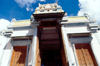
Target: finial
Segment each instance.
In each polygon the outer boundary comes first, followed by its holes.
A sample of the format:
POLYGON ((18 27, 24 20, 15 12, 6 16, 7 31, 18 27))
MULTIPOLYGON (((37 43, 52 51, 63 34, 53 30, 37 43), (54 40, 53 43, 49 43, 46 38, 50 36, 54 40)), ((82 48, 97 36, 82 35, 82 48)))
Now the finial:
POLYGON ((84 13, 84 16, 89 16, 88 13, 84 13))
POLYGON ((84 13, 85 18, 86 16, 90 21, 90 17, 89 17, 88 13, 84 13))
POLYGON ((16 20, 14 17, 11 21, 11 22, 15 22, 16 20))

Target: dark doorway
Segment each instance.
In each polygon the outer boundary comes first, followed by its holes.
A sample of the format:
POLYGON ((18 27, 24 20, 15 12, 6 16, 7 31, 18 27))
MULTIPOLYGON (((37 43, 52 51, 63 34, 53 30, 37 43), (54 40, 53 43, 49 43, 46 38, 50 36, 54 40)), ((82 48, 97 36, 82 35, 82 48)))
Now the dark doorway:
POLYGON ((66 62, 64 48, 62 41, 61 33, 60 26, 61 25, 58 25, 57 21, 52 21, 54 22, 47 22, 49 23, 45 22, 42 22, 38 28, 38 33, 39 37, 38 35, 39 41, 39 46, 41 61, 41 66, 43 65, 46 66, 66 66, 66 62), (65 65, 64 63, 65 60, 65 65))

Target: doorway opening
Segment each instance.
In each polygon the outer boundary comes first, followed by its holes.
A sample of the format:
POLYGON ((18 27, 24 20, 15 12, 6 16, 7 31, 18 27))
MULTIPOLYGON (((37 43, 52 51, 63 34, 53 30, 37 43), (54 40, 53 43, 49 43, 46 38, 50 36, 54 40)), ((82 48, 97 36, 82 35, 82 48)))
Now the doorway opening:
POLYGON ((66 63, 67 65, 65 57, 65 52, 63 44, 61 35, 61 31, 60 27, 57 22, 58 21, 54 21, 52 22, 41 22, 40 26, 38 28, 38 33, 39 43, 39 47, 41 62, 40 61, 41 65, 42 66, 42 65, 47 66, 67 66, 66 63))

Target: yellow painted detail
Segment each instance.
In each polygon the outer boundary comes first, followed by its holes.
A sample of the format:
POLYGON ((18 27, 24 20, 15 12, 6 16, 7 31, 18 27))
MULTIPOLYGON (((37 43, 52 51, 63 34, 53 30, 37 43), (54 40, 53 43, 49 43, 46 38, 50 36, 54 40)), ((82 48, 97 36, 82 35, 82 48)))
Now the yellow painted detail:
POLYGON ((30 20, 21 20, 23 21, 18 21, 14 22, 12 26, 21 26, 30 25, 30 23, 31 25, 30 20))
POLYGON ((68 20, 68 22, 89 22, 89 20, 85 17, 69 17, 68 20))

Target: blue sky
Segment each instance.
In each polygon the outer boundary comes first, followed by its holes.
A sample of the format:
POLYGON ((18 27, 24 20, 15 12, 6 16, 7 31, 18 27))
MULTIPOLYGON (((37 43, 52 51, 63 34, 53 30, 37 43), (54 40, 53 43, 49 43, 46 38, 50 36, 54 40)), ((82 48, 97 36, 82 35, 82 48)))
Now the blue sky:
POLYGON ((56 3, 54 2, 58 1, 58 6, 59 4, 66 13, 67 11, 68 16, 82 16, 85 14, 83 13, 88 13, 89 16, 92 22, 93 19, 96 19, 96 23, 99 23, 100 25, 100 0, 0 0, 0 30, 2 30, 6 28, 8 24, 9 25, 10 23, 12 18, 16 18, 14 19, 19 20, 30 19, 31 14, 33 14, 33 11, 34 13, 36 7, 38 7, 38 3, 43 4, 52 3, 56 3))
MULTIPOLYGON (((29 10, 29 11, 26 10, 27 6, 26 4, 23 6, 20 4, 15 1, 17 0, 5 0, 7 1, 3 0, 0 0, 0 19, 5 19, 11 21, 12 18, 16 18, 16 20, 30 19, 31 14, 34 12, 36 7, 38 7, 38 3, 43 4, 50 3, 54 3, 57 1, 55 0, 41 1, 36 1, 34 4, 34 2, 27 7, 32 8, 33 8, 33 11, 29 10)), ((70 17, 70 15, 73 16, 71 15, 76 16, 79 10, 79 8, 78 4, 79 4, 78 0, 59 0, 58 3, 62 8, 66 13, 67 11, 67 13, 70 17)))

